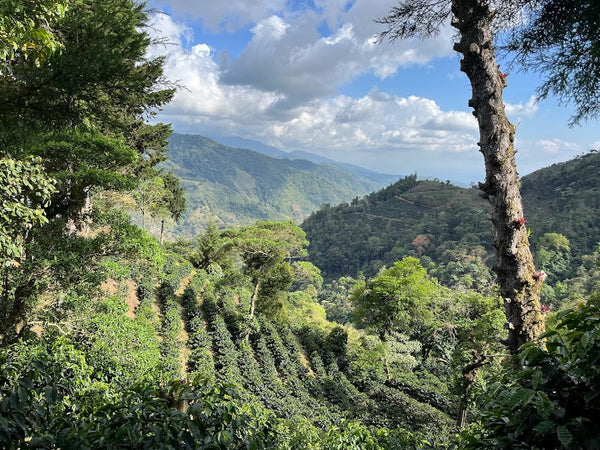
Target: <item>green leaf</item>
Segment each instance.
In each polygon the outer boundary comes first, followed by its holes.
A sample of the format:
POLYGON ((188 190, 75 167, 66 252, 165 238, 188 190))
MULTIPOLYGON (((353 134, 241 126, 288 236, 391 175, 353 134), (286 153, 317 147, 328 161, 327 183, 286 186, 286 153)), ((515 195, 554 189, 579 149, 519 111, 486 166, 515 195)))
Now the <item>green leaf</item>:
POLYGON ((537 392, 535 403, 536 412, 539 414, 542 419, 549 419, 554 409, 553 403, 549 398, 545 392, 537 392))
POLYGON ((13 419, 22 430, 26 430, 26 426, 24 418, 22 414, 18 413, 17 413, 13 415, 13 419))
POLYGON ((535 394, 535 390, 525 388, 521 388, 514 393, 511 397, 508 403, 508 408, 511 410, 518 406, 522 406, 528 403, 535 394))
POLYGON ((598 397, 599 394, 600 396, 600 390, 596 390, 589 392, 584 395, 584 399, 586 403, 589 403, 598 397))
POLYGON ((51 404, 55 403, 57 400, 57 391, 55 387, 53 386, 49 386, 45 388, 45 393, 48 403, 51 404))
POLYGON ((555 427, 556 424, 554 422, 547 420, 544 421, 539 423, 533 428, 533 430, 537 435, 541 435, 542 436, 546 434, 555 427))
POLYGON ((566 426, 562 425, 557 428, 557 436, 559 440, 564 448, 569 448, 573 440, 573 437, 571 433, 567 428, 566 426))

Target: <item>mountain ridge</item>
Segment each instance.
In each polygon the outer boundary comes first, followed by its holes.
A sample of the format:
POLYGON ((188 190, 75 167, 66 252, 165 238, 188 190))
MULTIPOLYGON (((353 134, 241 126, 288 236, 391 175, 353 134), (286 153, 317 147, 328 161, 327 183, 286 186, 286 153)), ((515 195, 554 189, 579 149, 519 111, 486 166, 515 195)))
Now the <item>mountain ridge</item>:
POLYGON ((203 136, 193 135, 173 134, 169 141, 168 160, 163 164, 164 169, 173 171, 175 175, 181 178, 188 202, 188 211, 176 230, 177 235, 192 236, 201 233, 210 222, 226 226, 249 224, 260 219, 301 221, 324 204, 337 204, 378 189, 378 185, 367 179, 357 177, 341 168, 326 164, 320 164, 300 159, 290 160, 270 157, 248 149, 229 147, 203 136))
POLYGON ((275 147, 264 144, 259 141, 244 138, 236 136, 225 136, 227 137, 214 138, 214 140, 228 146, 252 150, 274 158, 295 160, 301 159, 320 164, 329 164, 343 169, 360 178, 364 178, 373 182, 382 188, 396 181, 401 175, 390 174, 373 171, 357 165, 342 162, 301 150, 295 150, 288 152, 279 149, 275 147))

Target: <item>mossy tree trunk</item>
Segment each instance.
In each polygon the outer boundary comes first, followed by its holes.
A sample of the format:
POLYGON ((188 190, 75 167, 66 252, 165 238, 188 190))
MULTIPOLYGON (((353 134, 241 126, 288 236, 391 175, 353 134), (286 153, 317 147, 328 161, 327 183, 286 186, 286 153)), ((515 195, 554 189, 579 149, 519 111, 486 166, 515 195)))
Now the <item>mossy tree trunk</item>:
POLYGON ((520 190, 520 182, 516 167, 514 143, 515 128, 507 119, 501 94, 506 84, 506 76, 499 71, 494 52, 491 22, 493 15, 486 0, 452 0, 453 26, 460 31, 460 40, 453 48, 462 54, 461 69, 469 78, 472 88, 472 96, 469 103, 478 122, 480 135, 479 147, 484 157, 486 174, 485 182, 479 185, 484 197, 490 202, 497 262, 494 269, 497 274, 500 291, 504 301, 508 332, 507 346, 512 353, 516 353, 521 345, 537 338, 545 329, 539 301, 542 281, 538 279, 530 249, 524 220, 520 190))

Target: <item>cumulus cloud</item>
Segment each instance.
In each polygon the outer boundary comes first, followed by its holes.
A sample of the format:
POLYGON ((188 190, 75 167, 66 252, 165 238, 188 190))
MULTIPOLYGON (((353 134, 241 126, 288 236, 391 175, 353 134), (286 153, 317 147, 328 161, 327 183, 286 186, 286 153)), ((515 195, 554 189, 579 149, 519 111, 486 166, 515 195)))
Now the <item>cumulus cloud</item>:
POLYGON ((578 143, 557 138, 539 139, 519 139, 517 133, 516 147, 518 150, 516 157, 521 175, 524 175, 540 168, 571 159, 582 153, 585 149, 578 143))
MULTIPOLYGON (((167 55, 165 75, 183 86, 161 115, 160 120, 173 123, 176 131, 210 135, 239 135, 289 150, 302 149, 383 171, 391 171, 395 164, 405 168, 401 173, 417 172, 438 177, 446 169, 477 180, 483 166, 476 145, 478 130, 471 112, 441 107, 435 100, 421 96, 401 95, 374 89, 367 94, 343 95, 338 90, 363 74, 385 79, 405 67, 430 64, 433 59, 452 55, 450 30, 445 27, 438 38, 421 42, 398 42, 394 44, 374 44, 373 37, 381 27, 365 17, 380 17, 387 12, 390 0, 314 1, 316 8, 309 10, 289 11, 279 1, 258 1, 252 17, 245 18, 251 38, 235 56, 218 53, 206 43, 195 41, 190 26, 177 21, 177 15, 153 15, 151 28, 176 44, 153 48, 150 56, 167 55), (474 164, 469 170, 462 166, 474 164)), ((563 157, 566 151, 573 152, 568 142, 548 139, 540 142, 528 141, 519 142, 519 156, 526 170, 542 157, 549 159, 563 157)), ((534 116, 538 107, 534 96, 524 102, 505 105, 511 120, 534 116)), ((216 9, 196 10, 207 22, 222 27, 230 7, 226 5, 222 12, 216 9)), ((174 1, 176 8, 184 3, 174 1)))
POLYGON ((556 139, 543 139, 535 141, 534 144, 541 152, 551 155, 556 155, 562 152, 567 152, 572 154, 574 152, 580 152, 581 150, 580 145, 572 142, 563 141, 563 140, 554 138, 556 139))
POLYGON ((374 18, 384 15, 390 6, 388 1, 356 0, 347 11, 347 2, 317 2, 323 11, 306 10, 295 14, 272 15, 263 19, 252 28, 252 39, 238 58, 224 60, 222 67, 222 81, 227 84, 252 86, 260 90, 270 90, 283 94, 285 101, 279 106, 289 108, 321 96, 333 94, 342 85, 365 73, 371 73, 382 79, 394 75, 399 68, 419 64, 426 64, 434 58, 452 55, 451 41, 445 27, 440 36, 432 39, 376 44, 373 37, 384 28, 371 20, 365 20, 365 16, 374 18), (323 35, 318 31, 323 21, 327 22, 331 33, 323 35))
POLYGON ((531 96, 526 103, 520 103, 516 104, 506 103, 505 106, 505 111, 509 117, 515 117, 520 118, 527 117, 531 116, 537 112, 538 108, 538 101, 536 96, 531 96))
POLYGON ((373 154, 383 151, 396 151, 416 149, 432 152, 461 152, 475 148, 475 137, 463 123, 456 124, 454 117, 461 114, 453 111, 445 112, 432 100, 413 96, 406 98, 385 95, 373 90, 369 95, 358 98, 352 98, 340 95, 330 99, 319 99, 297 109, 295 117, 290 120, 271 123, 267 128, 265 139, 269 139, 271 144, 285 148, 293 148, 301 142, 306 148, 353 151, 366 148, 373 154), (433 121, 447 125, 436 129, 426 125, 433 121))
MULTIPOLYGON (((205 29, 212 32, 226 31, 230 32, 238 30, 249 24, 256 23, 273 14, 284 10, 286 6, 286 0, 229 0, 225 1, 205 0, 171 0, 167 2, 176 14, 201 20, 205 29)), ((161 8, 166 1, 152 0, 147 4, 154 8, 161 8)))

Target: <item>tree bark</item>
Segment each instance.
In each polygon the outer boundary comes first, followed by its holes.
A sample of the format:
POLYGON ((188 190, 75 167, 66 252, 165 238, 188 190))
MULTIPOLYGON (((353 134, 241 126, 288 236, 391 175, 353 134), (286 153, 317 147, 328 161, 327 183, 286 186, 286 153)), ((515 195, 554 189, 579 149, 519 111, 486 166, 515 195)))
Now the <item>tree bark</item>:
POLYGON ((481 368, 488 363, 486 356, 480 356, 474 351, 473 362, 465 366, 462 371, 462 389, 457 418, 457 426, 461 429, 466 426, 469 401, 469 397, 481 368))
POLYGON ((531 254, 524 220, 520 190, 520 182, 516 167, 514 144, 515 128, 506 117, 501 93, 506 85, 506 76, 500 73, 495 57, 491 24, 493 15, 486 0, 452 0, 453 26, 460 31, 460 40, 453 48, 462 54, 461 69, 469 78, 472 88, 472 96, 469 103, 478 122, 480 135, 479 147, 484 157, 486 174, 485 182, 480 184, 481 193, 490 203, 492 212, 491 216, 497 261, 494 269, 498 277, 500 292, 504 302, 508 332, 507 346, 512 353, 516 353, 521 345, 537 338, 545 329, 539 301, 542 280, 538 278, 531 254))
POLYGON ((256 301, 260 287, 260 283, 258 280, 255 285, 254 291, 251 298, 250 309, 250 318, 253 318, 255 313, 255 307, 256 301))

